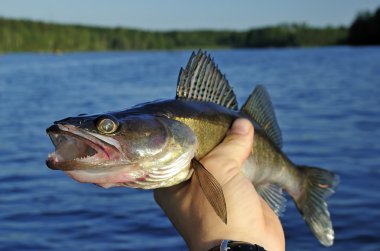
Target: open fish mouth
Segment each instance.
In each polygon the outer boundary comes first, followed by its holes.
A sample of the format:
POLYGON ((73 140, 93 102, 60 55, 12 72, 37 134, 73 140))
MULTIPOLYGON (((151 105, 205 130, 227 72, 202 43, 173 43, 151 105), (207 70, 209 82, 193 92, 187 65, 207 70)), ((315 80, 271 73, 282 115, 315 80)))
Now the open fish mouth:
POLYGON ((190 163, 196 154, 197 144, 194 132, 186 125, 180 122, 163 117, 142 115, 141 117, 135 116, 124 122, 125 126, 116 131, 108 133, 101 133, 112 128, 113 117, 108 116, 98 117, 87 125, 74 120, 75 124, 68 124, 67 119, 56 122, 46 130, 56 150, 49 154, 46 163, 49 168, 63 171, 72 178, 83 183, 92 183, 106 188, 117 186, 123 186, 150 189, 175 185, 191 177, 190 163), (104 124, 100 123, 105 120, 104 124))
POLYGON ((49 168, 67 171, 75 170, 95 169, 101 162, 104 166, 104 162, 113 162, 121 160, 122 156, 119 143, 111 138, 105 137, 95 136, 96 134, 83 130, 71 125, 54 124, 46 130, 51 140, 55 147, 55 151, 49 154, 46 164, 49 168))

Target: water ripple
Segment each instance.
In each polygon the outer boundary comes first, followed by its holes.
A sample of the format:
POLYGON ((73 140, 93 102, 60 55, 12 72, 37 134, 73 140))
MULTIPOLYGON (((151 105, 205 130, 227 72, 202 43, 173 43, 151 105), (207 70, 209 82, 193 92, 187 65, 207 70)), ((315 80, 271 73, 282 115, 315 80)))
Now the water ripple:
MULTIPOLYGON (((174 97, 179 66, 186 64, 189 54, 188 50, 172 52, 135 52, 75 53, 58 56, 46 54, 9 54, 0 57, 0 167, 0 250, 128 250, 132 249, 185 250, 185 244, 155 203, 151 192, 124 188, 104 190, 93 185, 78 183, 68 178, 65 174, 47 169, 44 163, 47 153, 53 149, 44 129, 53 121, 72 115, 123 109, 139 103, 157 99, 174 97)), ((357 48, 343 47, 327 48, 244 50, 223 50, 212 52, 220 67, 234 87, 240 104, 244 103, 249 93, 257 83, 265 84, 269 90, 284 137, 284 150, 295 163, 329 168, 341 176, 341 184, 328 202, 336 233, 336 244, 328 250, 363 250, 370 251, 379 250, 380 216, 380 155, 380 109, 380 92, 379 83, 380 47, 357 48)), ((324 250, 309 231, 290 199, 283 221, 288 250, 324 250)))

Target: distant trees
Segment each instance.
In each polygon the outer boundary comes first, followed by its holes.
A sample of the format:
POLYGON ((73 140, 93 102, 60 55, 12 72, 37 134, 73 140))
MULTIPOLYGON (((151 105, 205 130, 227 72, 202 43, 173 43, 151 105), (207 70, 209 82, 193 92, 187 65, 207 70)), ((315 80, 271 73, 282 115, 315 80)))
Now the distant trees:
POLYGON ((0 18, 0 52, 36 51, 41 52, 82 51, 127 50, 172 49, 201 48, 242 48, 275 47, 318 46, 345 44, 359 45, 372 44, 380 44, 380 8, 373 14, 366 12, 360 14, 349 28, 343 27, 332 27, 318 28, 309 26, 305 24, 284 24, 253 29, 246 31, 221 31, 205 30, 183 31, 172 31, 162 32, 120 28, 104 28, 75 25, 64 25, 22 20, 15 20, 0 18))
POLYGON ((261 28, 248 31, 246 36, 246 47, 269 47, 267 46, 276 47, 303 46, 321 46, 342 44, 347 35, 347 29, 343 27, 332 28, 334 27, 319 28, 311 27, 305 24, 285 24, 272 27, 261 28))
POLYGON ((338 43, 346 37, 347 30, 344 28, 315 28, 304 25, 282 25, 253 29, 246 31, 239 32, 235 31, 214 31, 210 30, 178 31, 158 32, 119 28, 102 28, 73 25, 62 25, 31 21, 2 19, 0 17, 0 52, 35 51, 55 52, 66 51, 88 51, 111 50, 135 50, 158 49, 209 48, 237 48, 270 47, 309 46, 314 46, 333 45, 338 43))
POLYGON ((348 39, 348 43, 352 45, 371 45, 380 44, 380 8, 378 8, 373 14, 369 12, 363 12, 359 14, 349 29, 348 39))

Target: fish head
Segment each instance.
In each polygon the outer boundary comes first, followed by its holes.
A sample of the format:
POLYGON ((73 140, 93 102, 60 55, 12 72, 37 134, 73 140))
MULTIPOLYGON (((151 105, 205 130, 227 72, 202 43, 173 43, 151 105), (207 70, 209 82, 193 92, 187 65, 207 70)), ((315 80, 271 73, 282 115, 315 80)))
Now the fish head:
POLYGON ((169 186, 179 183, 190 177, 191 171, 189 167, 196 150, 196 136, 189 127, 182 123, 164 116, 146 115, 142 114, 126 116, 121 116, 117 113, 109 113, 107 114, 71 117, 58 121, 48 128, 47 132, 55 148, 54 152, 49 155, 46 163, 49 168, 64 171, 74 179, 80 182, 93 183, 106 188, 116 186, 126 186, 147 189, 169 186))

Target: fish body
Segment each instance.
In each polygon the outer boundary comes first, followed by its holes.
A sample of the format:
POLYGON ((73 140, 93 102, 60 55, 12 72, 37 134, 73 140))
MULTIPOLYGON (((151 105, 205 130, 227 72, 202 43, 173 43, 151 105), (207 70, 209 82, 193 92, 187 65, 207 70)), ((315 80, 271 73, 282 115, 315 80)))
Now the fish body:
POLYGON ((200 184, 213 208, 221 219, 227 222, 227 213, 222 189, 216 181, 198 161, 222 141, 234 120, 238 118, 248 118, 255 127, 255 136, 251 153, 242 170, 246 177, 250 179, 258 192, 278 216, 283 212, 285 204, 283 190, 288 192, 313 233, 323 245, 329 246, 333 244, 334 234, 325 199, 332 194, 337 183, 337 175, 321 168, 300 166, 293 163, 282 151, 282 138, 268 93, 263 86, 257 86, 241 109, 238 109, 235 96, 227 81, 208 54, 201 52, 192 55, 186 68, 181 70, 178 81, 176 99, 146 103, 122 111, 96 115, 86 115, 67 118, 56 122, 46 130, 57 150, 48 156, 47 165, 51 168, 65 171, 73 178, 81 182, 89 182, 105 187, 122 186, 149 189, 172 186, 190 179, 193 173, 200 177, 200 184), (215 200, 220 193, 222 200, 215 200))

